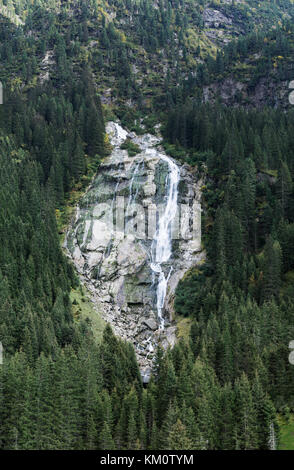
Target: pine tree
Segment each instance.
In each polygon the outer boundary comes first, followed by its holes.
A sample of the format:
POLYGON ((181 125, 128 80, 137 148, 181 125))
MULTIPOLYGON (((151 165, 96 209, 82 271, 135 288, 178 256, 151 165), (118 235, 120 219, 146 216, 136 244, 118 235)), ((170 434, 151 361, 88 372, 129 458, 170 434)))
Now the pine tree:
POLYGON ((291 175, 286 162, 281 162, 280 167, 278 172, 277 191, 278 196, 281 204, 282 212, 283 216, 286 216, 289 203, 289 199, 292 192, 293 186, 291 175))
POLYGON ((181 420, 178 419, 176 423, 172 428, 170 431, 168 439, 168 448, 174 450, 189 450, 193 449, 193 445, 187 434, 187 432, 186 428, 181 421, 181 420))
POLYGON ((278 298, 281 282, 281 264, 282 254, 280 245, 278 241, 274 241, 272 237, 269 236, 265 246, 264 253, 264 268, 263 291, 263 301, 268 301, 274 297, 278 298))
POLYGON ((105 422, 103 426, 102 430, 100 434, 99 440, 100 444, 100 449, 103 450, 115 450, 115 445, 110 431, 109 426, 107 422, 105 422))
POLYGON ((238 428, 237 435, 238 445, 240 449, 249 450, 258 448, 257 423, 257 418, 250 386, 247 376, 243 373, 240 379, 236 383, 235 387, 236 399, 236 407, 238 418, 236 421, 238 423, 237 428, 238 428))

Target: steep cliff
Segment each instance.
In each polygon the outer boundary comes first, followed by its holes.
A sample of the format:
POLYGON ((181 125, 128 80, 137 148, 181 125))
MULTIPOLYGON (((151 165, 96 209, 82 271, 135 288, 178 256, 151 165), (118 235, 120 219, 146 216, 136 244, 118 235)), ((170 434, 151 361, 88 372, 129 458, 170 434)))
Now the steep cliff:
POLYGON ((97 175, 77 208, 75 218, 68 232, 65 245, 83 281, 91 292, 97 308, 105 320, 111 323, 116 334, 133 342, 143 375, 148 376, 156 345, 160 342, 165 349, 176 341, 176 328, 173 315, 173 298, 176 286, 187 270, 203 260, 205 255, 201 248, 201 214, 200 203, 202 182, 197 172, 186 165, 179 165, 166 155, 160 145, 160 137, 148 134, 138 136, 123 129, 119 124, 112 122, 107 125, 107 130, 113 149, 111 155, 104 160, 97 175), (121 145, 138 150, 136 155, 126 149, 121 149, 121 145))

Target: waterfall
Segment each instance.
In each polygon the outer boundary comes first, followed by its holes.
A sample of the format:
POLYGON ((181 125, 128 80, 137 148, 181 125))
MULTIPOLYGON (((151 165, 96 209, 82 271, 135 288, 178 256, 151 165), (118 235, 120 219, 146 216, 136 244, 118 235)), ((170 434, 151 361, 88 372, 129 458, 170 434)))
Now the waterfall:
MULTIPOLYGON (((80 201, 81 209, 77 208, 75 221, 74 217, 68 233, 68 251, 84 284, 89 288, 93 302, 105 321, 111 324, 116 335, 133 342, 144 383, 149 382, 157 344, 161 342, 164 348, 176 342, 176 326, 169 323, 168 313, 165 309, 181 275, 205 256, 194 257, 194 243, 182 241, 176 251, 173 242, 173 235, 179 224, 178 203, 189 199, 190 194, 198 197, 198 186, 191 175, 183 168, 183 174, 187 195, 182 194, 181 186, 181 166, 162 150, 160 138, 146 134, 138 136, 124 131, 115 123, 108 123, 109 138, 113 148, 111 154, 105 158, 85 195, 80 201), (127 137, 139 147, 138 153, 133 157, 119 147, 127 137)), ((186 222, 191 214, 188 210, 183 212, 186 222)))
POLYGON ((160 158, 168 164, 169 170, 166 182, 166 205, 162 214, 159 219, 158 226, 152 241, 151 250, 151 262, 150 266, 154 276, 158 275, 157 292, 157 313, 160 324, 160 328, 164 329, 164 321, 162 313, 166 296, 168 282, 172 269, 171 268, 167 277, 166 277, 161 265, 169 260, 172 253, 172 223, 176 215, 177 209, 178 187, 180 176, 179 168, 177 166, 170 158, 162 154, 160 158))
POLYGON ((126 215, 130 214, 129 213, 129 210, 131 206, 135 201, 138 193, 138 186, 134 195, 133 192, 133 187, 136 176, 140 169, 142 163, 144 169, 144 162, 142 159, 136 163, 134 171, 130 182, 129 191, 129 197, 126 209, 126 215))
POLYGON ((90 220, 86 220, 85 223, 83 238, 81 246, 81 248, 84 248, 86 243, 89 231, 91 225, 91 221, 90 220))
POLYGON ((114 230, 113 225, 113 214, 114 204, 116 199, 118 188, 120 184, 120 177, 117 182, 114 190, 114 194, 110 208, 109 215, 110 218, 109 221, 111 228, 110 239, 108 244, 106 248, 106 250, 103 254, 103 258, 106 257, 108 257, 110 253, 113 241, 114 230))

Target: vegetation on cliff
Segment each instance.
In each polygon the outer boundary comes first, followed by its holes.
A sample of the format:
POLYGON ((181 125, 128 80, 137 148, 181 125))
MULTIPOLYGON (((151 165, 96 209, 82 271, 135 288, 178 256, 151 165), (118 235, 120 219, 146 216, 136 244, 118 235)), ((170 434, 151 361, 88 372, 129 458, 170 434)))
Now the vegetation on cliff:
MULTIPOLYGON (((165 0, 59 1, 4 0, 0 2, 0 78, 4 86, 4 105, 0 105, 0 339, 4 347, 4 361, 0 368, 0 448, 11 449, 273 449, 273 434, 279 438, 279 425, 287 424, 281 437, 291 429, 294 406, 293 388, 294 370, 288 361, 288 342, 294 339, 293 237, 294 233, 293 177, 294 119, 288 100, 288 83, 293 73, 293 3, 289 1, 248 1, 165 0), (176 157, 207 174, 203 194, 203 239, 209 258, 204 266, 185 277, 178 287, 175 305, 178 314, 190 318, 191 330, 166 355, 159 348, 150 385, 143 387, 132 346, 115 337, 108 326, 94 338, 90 320, 75 307, 84 303, 71 289, 79 289, 77 277, 60 247, 55 212, 61 220, 69 200, 73 202, 75 192, 84 190, 109 148, 104 132, 104 119, 115 116, 132 130, 152 129, 160 119, 164 123, 166 144, 176 157), (228 97, 226 86, 236 87, 228 97)), ((128 144, 130 155, 138 150, 128 144)))

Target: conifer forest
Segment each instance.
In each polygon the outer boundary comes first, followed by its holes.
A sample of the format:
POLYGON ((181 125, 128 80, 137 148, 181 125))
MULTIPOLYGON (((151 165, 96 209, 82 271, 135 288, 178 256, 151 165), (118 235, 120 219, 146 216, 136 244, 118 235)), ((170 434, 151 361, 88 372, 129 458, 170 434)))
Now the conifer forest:
POLYGON ((0 450, 137 451, 294 450, 294 0, 0 0, 0 450), (182 232, 174 238, 172 227, 197 205, 196 232, 188 239, 182 232), (118 210, 121 200, 125 202, 122 217, 118 210), (138 234, 148 226, 148 237, 138 234), (153 232, 148 225, 151 219, 155 221, 153 232))

